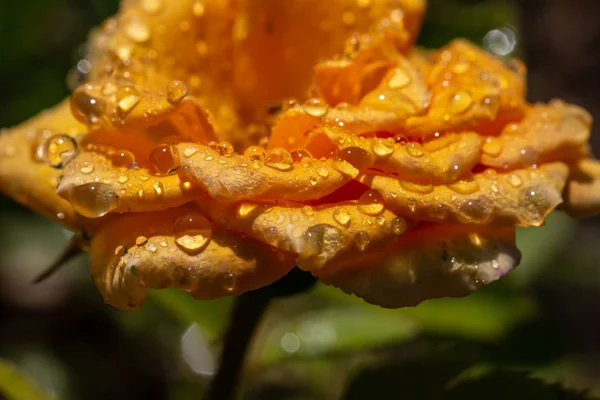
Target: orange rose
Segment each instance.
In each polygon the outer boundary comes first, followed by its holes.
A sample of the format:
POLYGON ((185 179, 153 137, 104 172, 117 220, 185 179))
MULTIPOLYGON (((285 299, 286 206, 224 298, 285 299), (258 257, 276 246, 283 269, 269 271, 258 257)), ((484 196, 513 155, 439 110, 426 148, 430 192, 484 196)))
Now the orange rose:
POLYGON ((328 283, 386 308, 413 305, 427 298, 464 295, 508 273, 521 259, 513 239, 515 226, 539 226, 558 205, 576 217, 600 212, 600 163, 589 157, 588 138, 592 119, 583 109, 557 101, 532 105, 525 101, 524 65, 517 61, 507 63, 460 39, 437 51, 412 48, 424 10, 424 0, 294 0, 184 0, 176 2, 141 0, 124 2, 121 11, 91 35, 89 57, 92 67, 89 79, 67 101, 0 136, 0 186, 19 201, 90 237, 92 274, 106 302, 120 309, 139 309, 149 288, 177 287, 202 300, 237 294, 271 284, 296 265, 328 283))

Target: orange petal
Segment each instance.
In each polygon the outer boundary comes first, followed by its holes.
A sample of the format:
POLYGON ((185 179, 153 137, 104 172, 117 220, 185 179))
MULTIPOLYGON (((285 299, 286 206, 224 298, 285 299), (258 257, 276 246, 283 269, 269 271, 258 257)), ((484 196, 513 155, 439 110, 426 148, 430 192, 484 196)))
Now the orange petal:
POLYGON ((198 203, 211 219, 220 223, 223 227, 254 238, 280 249, 297 254, 296 265, 305 270, 313 270, 321 267, 327 263, 354 258, 362 253, 378 251, 406 231, 408 223, 403 219, 384 209, 382 203, 364 201, 343 203, 316 207, 304 206, 281 206, 243 202, 236 204, 221 204, 207 196, 199 198, 198 203))
POLYGON ((462 297, 479 288, 504 276, 519 264, 521 255, 514 242, 514 230, 510 228, 480 228, 432 224, 403 236, 399 239, 394 253, 379 261, 368 264, 340 267, 332 271, 318 270, 318 275, 324 283, 337 287, 350 294, 354 294, 370 303, 388 308, 396 308, 415 305, 427 299, 446 297, 462 297))
POLYGON ((369 168, 398 176, 406 180, 424 183, 448 183, 469 172, 479 161, 483 141, 478 134, 471 132, 456 134, 449 134, 426 142, 422 145, 417 142, 408 142, 401 136, 401 142, 397 143, 391 138, 386 139, 373 137, 353 136, 347 134, 340 128, 317 128, 311 132, 305 146, 312 154, 317 154, 318 148, 324 149, 323 140, 318 140, 318 136, 325 135, 337 149, 341 150, 341 156, 362 171, 369 168))
POLYGON ((587 154, 586 144, 589 138, 592 120, 590 115, 583 109, 577 106, 566 104, 560 101, 554 101, 548 105, 544 104, 539 104, 530 109, 525 117, 521 122, 506 126, 499 137, 489 137, 483 148, 481 163, 488 166, 504 169, 513 169, 527 167, 535 164, 554 161, 567 161, 579 158, 587 154))
POLYGON ((525 105, 525 84, 521 64, 514 61, 516 71, 512 71, 500 60, 464 40, 456 40, 439 50, 436 63, 428 75, 428 85, 433 95, 430 108, 426 116, 411 117, 407 123, 407 131, 413 134, 427 135, 435 132, 465 130, 475 129, 483 132, 499 130, 506 122, 516 120, 522 116, 525 105))
POLYGON ((0 135, 0 189, 20 202, 74 230, 84 230, 94 224, 77 214, 70 204, 56 194, 56 188, 61 171, 62 165, 78 152, 77 138, 80 133, 85 131, 85 127, 80 124, 71 116, 68 101, 63 101, 53 108, 42 113, 28 121, 5 132, 0 135), (48 152, 49 146, 57 146, 56 140, 62 140, 64 137, 64 149, 57 147, 52 158, 61 157, 65 159, 54 162, 55 168, 49 165, 48 152))
POLYGON ((359 171, 345 160, 320 160, 308 159, 301 163, 295 163, 289 153, 283 149, 272 149, 257 159, 236 154, 221 155, 218 151, 199 145, 182 143, 177 146, 184 173, 195 183, 206 190, 216 199, 229 202, 247 199, 259 201, 273 201, 277 200, 300 201, 314 199, 327 195, 358 175, 359 171))
POLYGON ((250 239, 243 239, 238 235, 214 227, 193 207, 181 207, 162 212, 127 214, 103 226, 92 240, 90 252, 92 274, 105 301, 119 309, 139 309, 144 300, 148 288, 160 289, 169 287, 178 288, 189 292, 198 299, 213 299, 225 296, 233 296, 267 285, 286 274, 294 265, 290 255, 250 239))
POLYGON ((491 169, 481 173, 474 174, 471 178, 447 185, 420 185, 389 177, 379 176, 367 176, 362 182, 381 192, 390 210, 411 219, 466 224, 481 224, 507 226, 541 226, 546 216, 558 205, 562 203, 561 193, 566 182, 568 171, 567 165, 562 163, 552 163, 543 165, 536 169, 526 169, 500 174, 491 169))
POLYGON ((57 190, 60 196, 69 201, 78 213, 90 218, 100 217, 110 212, 117 213, 162 210, 184 204, 198 196, 199 190, 188 181, 182 181, 176 173, 165 176, 153 176, 145 169, 114 166, 105 155, 89 152, 82 152, 66 166, 64 173, 57 190))
POLYGON ((593 159, 582 159, 576 164, 571 166, 569 179, 564 194, 565 203, 560 208, 573 217, 581 218, 593 216, 600 213, 600 161, 593 159))

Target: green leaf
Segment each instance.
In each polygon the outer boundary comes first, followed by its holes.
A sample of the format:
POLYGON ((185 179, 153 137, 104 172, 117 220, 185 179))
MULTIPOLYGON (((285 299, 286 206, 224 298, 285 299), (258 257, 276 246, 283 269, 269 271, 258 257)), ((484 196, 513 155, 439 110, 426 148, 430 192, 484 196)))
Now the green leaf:
POLYGON ((25 377, 21 373, 13 364, 6 360, 0 359, 0 393, 9 400, 49 400, 50 398, 25 377))

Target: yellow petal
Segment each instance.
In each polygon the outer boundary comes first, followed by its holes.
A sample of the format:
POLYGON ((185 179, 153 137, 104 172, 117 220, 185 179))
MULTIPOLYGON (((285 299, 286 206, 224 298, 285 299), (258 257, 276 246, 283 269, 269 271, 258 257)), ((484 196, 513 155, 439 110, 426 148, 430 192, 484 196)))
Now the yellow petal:
MULTIPOLYGON (((62 171, 49 165, 47 147, 56 139, 65 136, 65 140, 69 141, 73 149, 78 150, 77 140, 78 134, 85 131, 85 127, 77 122, 71 115, 68 101, 63 101, 53 108, 45 111, 28 121, 5 132, 0 135, 0 189, 20 202, 74 230, 83 230, 91 226, 92 222, 78 215, 68 202, 64 200, 56 194, 56 187, 62 171)), ((67 152, 64 162, 68 161, 75 152, 67 152)))
POLYGON ((524 119, 518 123, 510 124, 504 128, 500 136, 488 138, 483 148, 481 163, 488 166, 507 170, 526 167, 536 164, 555 161, 567 161, 585 156, 587 152, 586 146, 589 138, 591 126, 591 116, 584 110, 578 106, 566 104, 560 101, 554 101, 548 105, 544 104, 539 104, 530 109, 524 119))
POLYGON ((479 224, 509 226, 537 226, 542 225, 546 216, 557 206, 562 203, 561 193, 566 182, 568 171, 567 165, 562 163, 553 163, 543 165, 536 169, 525 169, 499 174, 492 170, 475 174, 470 178, 447 185, 422 185, 382 176, 365 176, 364 183, 381 192, 389 209, 401 216, 413 219, 464 224, 479 224))
POLYGON ((337 287, 350 294, 354 294, 368 302, 388 308, 396 308, 415 305, 427 299, 446 297, 462 297, 479 288, 504 276, 520 263, 520 253, 514 242, 514 230, 509 228, 493 229, 431 224, 399 238, 395 253, 377 261, 368 264, 341 266, 329 272, 325 269, 316 271, 324 283, 337 287))
POLYGON ((280 249, 297 254, 296 265, 305 270, 320 268, 327 263, 353 259, 367 252, 378 252, 408 229, 408 222, 383 208, 383 203, 365 201, 344 203, 312 207, 299 205, 286 207, 282 206, 244 202, 236 204, 220 204, 206 195, 198 199, 198 204, 212 220, 219 222, 223 227, 254 238, 280 249))
POLYGON ((126 214, 101 227, 92 240, 90 252, 92 274, 98 288, 106 302, 119 309, 138 309, 144 301, 147 289, 178 288, 189 292, 195 297, 201 299, 213 299, 225 296, 233 296, 267 285, 286 274, 294 266, 292 257, 285 252, 277 251, 252 239, 243 239, 238 235, 214 227, 200 214, 199 210, 191 207, 182 207, 161 212, 126 214))
POLYGON ((474 166, 479 162, 483 141, 479 135, 473 132, 457 134, 449 134, 423 143, 409 142, 402 136, 397 137, 395 143, 394 138, 382 138, 347 135, 341 128, 317 128, 312 131, 304 146, 314 155, 321 155, 318 151, 325 151, 332 146, 340 150, 340 156, 347 160, 360 170, 372 169, 397 176, 403 179, 419 183, 449 183, 471 171, 474 166), (319 135, 325 135, 331 142, 331 146, 326 146, 319 135))
POLYGON ((69 201, 80 214, 90 218, 100 217, 110 212, 118 213, 162 210, 184 204, 198 196, 199 190, 189 181, 182 181, 176 173, 165 176, 153 176, 144 168, 115 167, 103 154, 88 152, 83 152, 65 167, 63 176, 59 183, 57 191, 60 196, 69 201))
POLYGON ((597 215, 600 211, 600 161, 593 159, 582 159, 576 164, 570 166, 571 170, 564 194, 565 203, 560 208, 573 217, 582 218, 597 215))
POLYGON ((182 143, 177 146, 179 152, 184 173, 195 183, 207 191, 216 199, 230 202, 248 199, 259 201, 271 201, 278 200, 301 201, 319 198, 331 193, 358 175, 359 171, 344 160, 319 160, 309 159, 302 163, 294 163, 290 153, 283 149, 272 149, 259 159, 254 160, 250 157, 236 154, 224 155, 208 147, 187 143, 182 143))

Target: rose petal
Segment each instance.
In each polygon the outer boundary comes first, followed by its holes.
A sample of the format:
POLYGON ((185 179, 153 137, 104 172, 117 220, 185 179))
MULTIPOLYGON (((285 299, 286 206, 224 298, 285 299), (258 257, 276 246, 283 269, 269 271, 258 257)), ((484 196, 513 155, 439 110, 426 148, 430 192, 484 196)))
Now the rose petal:
POLYGON ((189 181, 182 181, 178 175, 174 173, 166 176, 153 176, 145 169, 140 168, 116 167, 103 154, 88 152, 82 152, 65 167, 63 176, 58 186, 57 191, 59 195, 70 202, 80 214, 93 218, 100 217, 110 212, 118 213, 162 210, 184 204, 198 197, 199 189, 189 181))
POLYGON ((419 142, 406 142, 394 143, 393 138, 385 139, 374 137, 353 136, 346 134, 342 128, 318 128, 312 131, 304 146, 313 154, 326 149, 322 141, 316 136, 325 135, 331 142, 332 146, 340 150, 346 150, 345 156, 350 162, 361 163, 361 171, 370 168, 400 177, 414 182, 429 183, 448 183, 469 172, 479 161, 483 141, 478 134, 471 132, 445 135, 437 139, 424 142, 422 146, 419 142), (359 155, 352 153, 357 152, 357 147, 359 155))
POLYGON ((462 297, 477 289, 502 277, 519 264, 521 255, 514 242, 514 230, 510 228, 495 229, 442 225, 433 224, 403 236, 399 239, 394 253, 377 262, 350 266, 340 266, 330 271, 323 269, 316 272, 324 283, 337 287, 349 294, 354 294, 368 302, 388 308, 396 308, 415 305, 427 299, 446 297, 462 297))
POLYGON ((283 206, 243 202, 236 204, 220 204, 208 196, 202 196, 197 202, 211 219, 220 223, 223 227, 254 238, 280 249, 297 254, 296 265, 305 270, 312 270, 318 268, 331 261, 335 262, 354 258, 366 252, 376 252, 387 245, 397 237, 405 232, 409 223, 403 219, 384 209, 382 204, 361 204, 353 202, 314 207, 306 206, 283 206))
MULTIPOLYGON (((85 127, 80 124, 71 116, 68 101, 63 101, 51 109, 44 111, 37 116, 22 124, 0 134, 0 189, 22 203, 58 222, 75 230, 89 229, 94 223, 76 213, 68 202, 64 200, 56 194, 56 188, 61 170, 50 166, 44 154, 44 148, 52 138, 56 138, 65 135, 70 138, 76 138, 80 133, 85 131, 85 127)), ((76 139, 73 139, 74 149, 77 150, 76 139)))
POLYGON ((203 218, 197 209, 190 207, 182 207, 161 212, 126 214, 103 226, 93 238, 90 251, 92 274, 105 301, 118 309, 139 309, 144 300, 148 288, 160 289, 170 287, 177 288, 190 292, 195 297, 201 299, 213 299, 225 296, 234 296, 266 285, 285 275, 294 265, 292 257, 288 253, 277 251, 252 239, 243 239, 238 235, 208 225, 204 226, 211 233, 202 232, 208 236, 201 246, 192 249, 193 239, 186 243, 184 233, 177 230, 178 220, 192 214, 197 220, 203 218))
POLYGON ((569 178, 567 185, 563 194, 565 201, 561 208, 571 216, 579 218, 591 217, 600 213, 600 161, 593 159, 582 159, 576 164, 571 166, 569 178))
POLYGON ((471 178, 448 185, 419 185, 390 177, 378 176, 368 176, 363 179, 364 183, 381 192, 390 210, 411 219, 466 224, 480 224, 506 226, 537 226, 542 225, 546 216, 558 205, 562 202, 561 192, 566 182, 568 171, 567 165, 562 163, 550 163, 535 169, 516 170, 509 173, 498 174, 493 170, 475 174, 471 178))
POLYGON ((270 201, 279 200, 300 201, 318 198, 327 195, 358 175, 359 171, 345 160, 319 160, 309 159, 302 163, 294 163, 289 153, 282 149, 272 149, 261 159, 253 160, 249 157, 236 154, 222 156, 216 151, 210 148, 193 144, 182 143, 177 146, 179 153, 185 155, 180 158, 184 173, 195 183, 207 191, 216 199, 230 202, 248 199, 259 201, 270 201))
POLYGON ((592 120, 590 115, 583 109, 574 105, 569 105, 559 101, 555 101, 549 104, 538 104, 529 110, 523 120, 518 123, 506 126, 499 137, 489 137, 483 149, 481 163, 488 166, 507 170, 526 167, 536 164, 555 161, 567 161, 587 156, 587 142, 589 138, 592 120))

